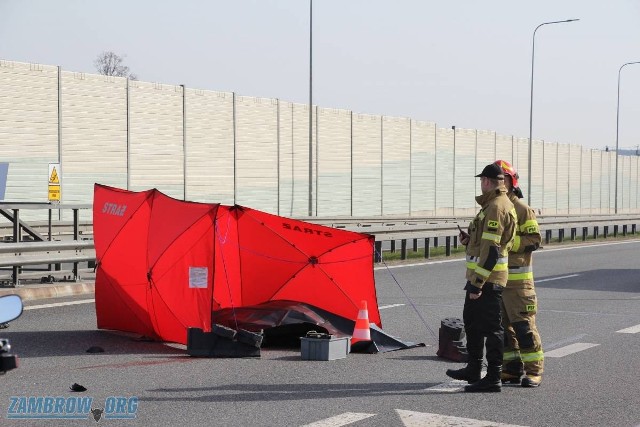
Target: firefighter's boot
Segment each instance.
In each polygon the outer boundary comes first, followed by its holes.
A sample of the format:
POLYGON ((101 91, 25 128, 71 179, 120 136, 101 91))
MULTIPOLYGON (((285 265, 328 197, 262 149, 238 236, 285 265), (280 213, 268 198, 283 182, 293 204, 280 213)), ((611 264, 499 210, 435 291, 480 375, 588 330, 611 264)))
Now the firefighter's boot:
POLYGON ((487 374, 479 381, 465 387, 465 392, 501 392, 501 375, 502 365, 494 366, 489 365, 487 369, 487 374))
POLYGON ((538 375, 527 374, 522 380, 521 385, 523 387, 531 388, 540 386, 541 381, 542 377, 538 375))
POLYGON ((507 372, 503 370, 501 374, 501 382, 504 384, 513 384, 520 385, 521 383, 521 379, 524 373, 507 372))
POLYGON ((449 369, 446 371, 446 375, 454 379, 459 380, 466 381, 470 384, 474 383, 479 381, 481 376, 482 359, 474 359, 469 361, 466 367, 457 370, 449 369))
MULTIPOLYGON (((503 358, 501 380, 503 384, 512 384, 521 385, 521 379, 525 374, 523 362, 520 359, 519 352, 510 351, 510 353, 517 355, 513 360, 506 361, 506 363, 503 358)), ((505 355, 507 354, 505 351, 505 355)))

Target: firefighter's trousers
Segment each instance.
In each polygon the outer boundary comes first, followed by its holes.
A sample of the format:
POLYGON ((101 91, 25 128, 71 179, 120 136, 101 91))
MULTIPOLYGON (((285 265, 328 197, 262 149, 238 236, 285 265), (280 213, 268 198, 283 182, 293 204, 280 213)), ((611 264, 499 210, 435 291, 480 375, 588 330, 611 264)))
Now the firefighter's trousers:
POLYGON ((509 283, 503 291, 502 302, 502 319, 504 330, 504 344, 503 371, 512 374, 520 374, 524 373, 531 376, 541 376, 543 372, 544 357, 541 340, 535 321, 537 310, 537 299, 534 286, 530 284, 513 285, 509 283))
POLYGON ((482 360, 483 356, 484 339, 486 338, 486 357, 488 366, 501 366, 503 357, 504 333, 501 317, 501 298, 503 287, 492 283, 484 283, 481 296, 475 300, 471 300, 467 290, 463 312, 463 318, 467 341, 467 348, 470 360, 482 360))

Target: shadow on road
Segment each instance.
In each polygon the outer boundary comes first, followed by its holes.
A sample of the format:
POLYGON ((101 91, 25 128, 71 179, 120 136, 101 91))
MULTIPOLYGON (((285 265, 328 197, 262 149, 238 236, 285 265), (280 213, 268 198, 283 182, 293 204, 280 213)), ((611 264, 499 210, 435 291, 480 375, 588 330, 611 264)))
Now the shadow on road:
POLYGON ((83 355, 95 358, 101 355, 128 354, 168 355, 186 354, 184 350, 170 347, 159 342, 143 341, 139 337, 99 330, 40 331, 36 332, 24 332, 18 331, 12 332, 10 328, 2 331, 2 337, 10 340, 12 347, 19 355, 21 359, 40 357, 83 355), (105 353, 87 353, 88 349, 95 346, 103 348, 105 353))

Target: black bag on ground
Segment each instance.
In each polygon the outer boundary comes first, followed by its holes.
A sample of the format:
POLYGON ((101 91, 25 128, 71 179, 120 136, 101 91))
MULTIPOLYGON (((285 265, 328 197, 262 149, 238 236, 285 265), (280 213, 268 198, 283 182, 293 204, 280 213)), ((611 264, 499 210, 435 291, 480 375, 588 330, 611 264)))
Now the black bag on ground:
POLYGON ((460 318, 446 318, 441 321, 441 326, 439 330, 439 344, 437 352, 437 356, 457 362, 466 362, 468 358, 466 347, 463 342, 463 339, 465 335, 464 328, 464 324, 460 318))

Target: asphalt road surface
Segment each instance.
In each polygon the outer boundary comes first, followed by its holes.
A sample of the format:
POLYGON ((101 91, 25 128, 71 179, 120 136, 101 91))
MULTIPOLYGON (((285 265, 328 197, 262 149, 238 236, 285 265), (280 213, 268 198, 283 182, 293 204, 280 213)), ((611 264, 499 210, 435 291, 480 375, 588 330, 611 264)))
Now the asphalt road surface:
POLYGON ((97 330, 92 295, 30 302, 22 317, 0 332, 0 337, 9 338, 22 363, 19 368, 0 377, 0 426, 55 425, 242 426, 476 426, 505 425, 534 426, 639 426, 640 418, 640 270, 638 266, 639 240, 628 240, 582 245, 544 248, 534 255, 539 307, 538 324, 545 350, 545 372, 542 385, 537 390, 505 385, 501 393, 467 394, 460 391, 461 384, 444 376, 446 368, 463 366, 436 357, 438 327, 442 318, 462 316, 464 261, 455 258, 410 265, 376 267, 377 293, 385 331, 406 341, 425 342, 426 347, 379 354, 350 354, 347 358, 333 361, 302 361, 299 349, 263 349, 260 359, 208 359, 188 357, 183 348, 139 340, 126 334, 97 330), (118 400, 134 419, 93 419, 90 414, 79 420, 44 420, 8 418, 33 397, 91 398, 91 408, 105 409, 118 400), (70 391, 72 383, 82 384, 87 390, 78 394, 70 391), (86 353, 91 346, 101 346, 105 353, 86 353))

